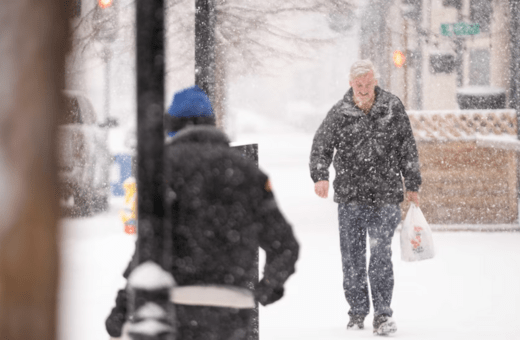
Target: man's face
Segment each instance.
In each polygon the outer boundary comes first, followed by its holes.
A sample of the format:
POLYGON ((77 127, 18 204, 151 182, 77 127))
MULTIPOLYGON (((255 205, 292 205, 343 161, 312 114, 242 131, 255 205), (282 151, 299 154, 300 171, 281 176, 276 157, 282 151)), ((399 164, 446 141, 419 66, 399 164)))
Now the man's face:
POLYGON ((374 77, 373 71, 371 71, 366 74, 358 77, 351 81, 349 83, 353 90, 356 101, 361 105, 366 104, 372 100, 375 96, 375 86, 377 85, 377 81, 374 77))

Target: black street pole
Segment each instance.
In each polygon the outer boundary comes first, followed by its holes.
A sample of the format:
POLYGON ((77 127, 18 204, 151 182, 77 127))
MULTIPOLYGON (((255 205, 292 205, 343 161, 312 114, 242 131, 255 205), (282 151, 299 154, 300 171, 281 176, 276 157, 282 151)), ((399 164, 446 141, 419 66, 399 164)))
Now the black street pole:
MULTIPOLYGON (((249 144, 245 145, 241 145, 232 147, 241 153, 243 157, 249 160, 258 167, 259 165, 259 159, 258 144, 249 144)), ((259 302, 255 301, 255 306, 253 316, 251 321, 250 330, 247 335, 247 340, 259 340, 259 308, 258 303, 259 302)), ((259 273, 258 269, 259 265, 259 249, 256 250, 255 262, 254 267, 255 265, 257 269, 253 278, 253 283, 252 281, 249 287, 253 289, 258 284, 259 280, 259 273)))
MULTIPOLYGON (((216 16, 215 0, 195 0, 195 6, 196 10, 195 17, 195 84, 199 86, 209 97, 213 107, 215 110, 215 84, 216 80, 215 76, 216 64, 216 40, 215 36, 216 16)), ((246 335, 248 340, 259 340, 259 316, 258 303, 256 303, 252 324, 250 328, 250 333, 246 335)), ((254 162, 258 165, 258 145, 249 145, 247 146, 238 147, 242 152, 244 156, 254 162)), ((257 270, 257 274, 250 286, 253 290, 258 282, 258 250, 257 250, 255 266, 257 270)))
POLYGON ((422 40, 423 34, 422 15, 423 11, 422 0, 416 0, 413 2, 414 10, 412 14, 412 19, 415 25, 416 30, 417 44, 416 50, 414 51, 413 62, 415 70, 414 88, 415 90, 415 110, 422 110, 423 102, 423 71, 422 58, 423 54, 422 49, 422 40))
POLYGON ((216 22, 215 13, 214 0, 195 0, 196 9, 195 18, 195 84, 199 86, 209 97, 212 104, 214 105, 215 73, 215 26, 216 22))
MULTIPOLYGON (((517 130, 517 138, 520 139, 520 0, 510 0, 509 4, 510 6, 510 64, 510 80, 509 107, 515 110, 516 114, 517 130)), ((520 184, 517 188, 517 202, 520 202, 520 184)), ((517 178, 520 178, 520 166, 517 166, 517 178)), ((519 214, 516 222, 520 222, 520 205, 518 208, 519 214)))
POLYGON ((161 264, 160 252, 164 212, 161 189, 162 177, 162 163, 164 140, 163 124, 164 104, 164 7, 163 0, 136 0, 137 65, 136 69, 137 75, 137 159, 138 167, 137 171, 138 205, 138 262, 142 263, 149 260, 161 264))
MULTIPOLYGON (((464 45, 464 39, 458 36, 454 40, 456 48, 456 54, 455 58, 457 77, 457 88, 463 87, 464 83, 464 45)), ((457 21, 461 23, 464 19, 461 5, 457 5, 457 21)))
POLYGON ((103 58, 105 62, 105 83, 104 106, 104 111, 105 115, 104 119, 105 121, 111 116, 110 113, 110 79, 111 71, 110 69, 112 56, 112 52, 110 47, 110 43, 106 43, 104 47, 104 51, 103 58))
POLYGON ((133 340, 174 340, 176 335, 174 306, 170 303, 170 292, 175 283, 165 262, 167 252, 165 240, 170 237, 169 228, 164 220, 165 212, 163 201, 163 161, 164 139, 163 123, 164 107, 164 37, 164 0, 136 0, 136 42, 137 104, 137 157, 138 235, 134 268, 128 278, 127 292, 128 298, 128 318, 131 322, 127 329, 129 338, 133 340), (155 312, 150 314, 149 311, 152 306, 155 312))
POLYGON ((517 120, 517 135, 520 140, 520 124, 518 124, 520 120, 519 114, 520 114, 520 0, 510 0, 510 49, 511 53, 510 70, 510 80, 509 107, 516 110, 517 120))

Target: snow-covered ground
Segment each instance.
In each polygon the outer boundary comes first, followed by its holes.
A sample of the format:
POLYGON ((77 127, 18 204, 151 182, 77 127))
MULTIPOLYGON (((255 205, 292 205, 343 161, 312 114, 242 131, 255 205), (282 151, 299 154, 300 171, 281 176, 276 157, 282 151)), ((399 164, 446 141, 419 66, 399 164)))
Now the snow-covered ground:
MULTIPOLYGON (((292 224, 301 246, 301 256, 297 264, 297 271, 286 284, 286 296, 277 303, 260 310, 260 338, 264 340, 311 339, 315 340, 372 338, 372 315, 368 316, 363 331, 346 331, 348 306, 343 296, 336 205, 331 198, 321 200, 313 193, 313 185, 308 172, 308 157, 313 134, 302 132, 276 121, 267 121, 243 110, 238 114, 234 139, 237 143, 254 142, 259 144, 260 167, 270 176, 278 203, 287 218, 292 224)), ((393 241, 395 285, 392 307, 399 331, 392 337, 404 339, 472 339, 520 339, 520 232, 433 232, 437 253, 434 259, 416 263, 405 263, 400 260, 398 233, 393 241)), ((125 234, 118 215, 123 203, 122 198, 113 198, 108 212, 89 218, 64 220, 63 224, 59 335, 62 340, 109 339, 104 327, 104 321, 114 303, 116 291, 126 284, 121 275, 133 252, 135 237, 125 234)))

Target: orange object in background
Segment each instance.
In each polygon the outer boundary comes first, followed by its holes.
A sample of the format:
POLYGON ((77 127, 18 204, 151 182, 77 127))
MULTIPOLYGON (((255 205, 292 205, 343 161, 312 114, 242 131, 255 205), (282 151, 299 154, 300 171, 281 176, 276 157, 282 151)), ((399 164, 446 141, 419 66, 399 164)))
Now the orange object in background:
POLYGON ((403 66, 406 60, 406 55, 405 57, 404 53, 399 50, 395 50, 393 54, 393 61, 395 66, 399 68, 403 66))
POLYGON ((135 234, 137 231, 137 193, 136 181, 132 176, 123 182, 123 187, 125 191, 125 205, 124 210, 121 211, 120 214, 121 219, 124 225, 124 229, 125 233, 130 234, 135 234))
POLYGON ((98 0, 98 6, 103 9, 107 8, 111 6, 112 6, 113 2, 113 0, 98 0))
POLYGON ((125 223, 124 228, 125 233, 130 234, 135 234, 137 231, 137 229, 135 225, 130 224, 126 224, 125 223))

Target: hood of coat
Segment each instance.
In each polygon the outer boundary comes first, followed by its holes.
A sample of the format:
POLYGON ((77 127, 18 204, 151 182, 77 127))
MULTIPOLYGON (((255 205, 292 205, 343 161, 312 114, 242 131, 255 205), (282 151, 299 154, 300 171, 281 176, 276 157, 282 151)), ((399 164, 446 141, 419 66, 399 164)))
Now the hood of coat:
POLYGON ((177 145, 189 143, 204 144, 218 145, 225 146, 229 146, 230 141, 224 132, 215 127, 207 125, 199 125, 185 128, 180 131, 173 137, 167 142, 167 145, 177 145))

